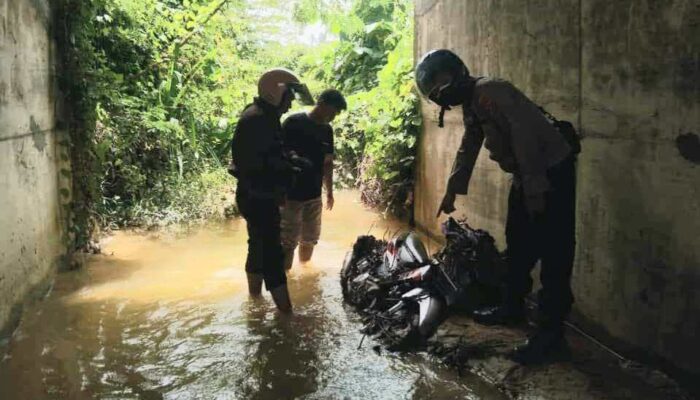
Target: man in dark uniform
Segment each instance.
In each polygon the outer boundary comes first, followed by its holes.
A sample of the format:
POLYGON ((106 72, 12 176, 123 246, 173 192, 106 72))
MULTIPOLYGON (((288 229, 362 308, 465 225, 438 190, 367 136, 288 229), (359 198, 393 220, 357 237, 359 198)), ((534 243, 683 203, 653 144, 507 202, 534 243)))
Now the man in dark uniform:
POLYGON ((239 210, 246 221, 249 238, 246 268, 249 291, 252 296, 260 296, 263 282, 281 312, 291 312, 292 307, 287 288, 280 234, 280 216, 279 207, 283 202, 294 171, 308 162, 299 157, 285 153, 282 149, 280 116, 289 110, 296 93, 307 103, 313 101, 306 88, 292 72, 282 69, 274 69, 263 74, 258 83, 259 97, 243 111, 237 125, 232 142, 232 162, 230 168, 232 174, 238 178, 236 199, 239 210))
POLYGON ((573 299, 570 283, 575 244, 575 148, 579 145, 567 140, 537 106, 509 82, 497 79, 471 77, 467 68, 458 56, 448 50, 436 50, 425 55, 416 67, 416 79, 419 89, 427 98, 441 106, 440 127, 444 112, 454 106, 462 105, 465 131, 438 213, 453 213, 456 194, 466 195, 474 166, 482 144, 490 153, 490 157, 506 172, 513 174, 513 183, 509 194, 506 228, 507 253, 509 265, 503 302, 499 307, 474 312, 475 321, 486 324, 512 324, 524 321, 524 298, 532 289, 531 271, 537 261, 541 259, 541 289, 538 294, 539 306, 539 329, 526 343, 515 350, 513 358, 524 365, 551 361, 568 356, 568 347, 563 335, 563 322, 570 311, 573 299))

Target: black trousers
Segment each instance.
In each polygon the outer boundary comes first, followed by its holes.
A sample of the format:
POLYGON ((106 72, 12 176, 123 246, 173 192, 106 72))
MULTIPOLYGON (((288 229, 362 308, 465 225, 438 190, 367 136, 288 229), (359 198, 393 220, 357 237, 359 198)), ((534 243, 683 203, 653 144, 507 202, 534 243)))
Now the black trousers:
POLYGON ((239 210, 246 221, 248 236, 248 251, 245 269, 247 273, 261 274, 264 278, 265 286, 268 291, 286 283, 283 252, 281 244, 280 215, 279 207, 275 199, 263 199, 252 196, 245 190, 239 189, 236 193, 236 200, 239 210))
POLYGON ((506 230, 507 253, 509 265, 506 281, 506 303, 512 306, 521 306, 524 298, 532 289, 532 279, 530 274, 537 261, 541 260, 541 270, 540 279, 542 286, 538 293, 539 314, 541 324, 546 325, 560 326, 569 313, 574 300, 570 284, 575 248, 575 189, 576 185, 575 158, 571 157, 548 170, 548 176, 551 187, 545 195, 545 208, 542 214, 531 217, 527 210, 522 185, 512 185, 509 197, 506 230))

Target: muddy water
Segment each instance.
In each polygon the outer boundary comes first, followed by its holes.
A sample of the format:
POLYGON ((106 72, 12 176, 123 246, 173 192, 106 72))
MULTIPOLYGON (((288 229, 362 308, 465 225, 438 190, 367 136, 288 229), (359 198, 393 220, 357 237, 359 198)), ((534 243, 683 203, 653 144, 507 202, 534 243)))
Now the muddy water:
POLYGON ((0 399, 290 399, 502 399, 495 390, 472 376, 460 377, 424 356, 373 352, 373 341, 365 341, 360 350, 360 323, 355 314, 343 306, 337 275, 344 255, 357 235, 369 232, 376 235, 401 228, 399 224, 385 220, 359 206, 353 193, 341 193, 336 200, 336 210, 325 213, 323 234, 312 264, 294 266, 288 279, 296 314, 291 318, 279 317, 268 295, 261 301, 248 300, 243 266, 246 246, 245 224, 239 220, 177 236, 118 233, 106 242, 103 255, 93 257, 83 270, 59 274, 47 299, 25 308, 23 320, 12 338, 1 346, 3 357, 0 367, 0 399))

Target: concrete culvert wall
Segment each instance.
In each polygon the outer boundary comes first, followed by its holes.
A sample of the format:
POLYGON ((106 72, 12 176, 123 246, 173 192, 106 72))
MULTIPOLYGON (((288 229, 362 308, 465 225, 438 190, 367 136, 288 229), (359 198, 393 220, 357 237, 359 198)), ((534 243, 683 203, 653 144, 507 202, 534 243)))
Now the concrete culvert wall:
POLYGON ((19 305, 34 288, 42 288, 65 252, 63 229, 62 204, 68 201, 67 192, 60 189, 67 186, 68 175, 65 164, 61 159, 60 133, 56 128, 55 104, 57 99, 54 82, 54 45, 51 36, 51 13, 49 1, 31 0, 0 0, 0 332, 13 326, 14 319, 18 317, 19 305))
MULTIPOLYGON (((556 116, 573 122, 584 137, 578 165, 577 226, 577 249, 573 283, 578 317, 622 342, 662 358, 685 371, 700 374, 700 346, 696 345, 700 324, 700 169, 697 163, 697 136, 700 126, 700 4, 693 0, 658 1, 560 0, 518 1, 465 0, 461 1, 420 0, 416 2, 416 57, 433 48, 449 48, 459 53, 474 74, 499 77, 510 80, 525 93, 556 116)), ((460 111, 447 112, 445 129, 437 128, 437 107, 423 103, 424 129, 420 142, 415 201, 417 224, 439 235, 436 213, 463 130, 460 111)), ((468 196, 458 198, 458 211, 475 226, 491 231, 502 246, 509 179, 482 149, 468 196)))

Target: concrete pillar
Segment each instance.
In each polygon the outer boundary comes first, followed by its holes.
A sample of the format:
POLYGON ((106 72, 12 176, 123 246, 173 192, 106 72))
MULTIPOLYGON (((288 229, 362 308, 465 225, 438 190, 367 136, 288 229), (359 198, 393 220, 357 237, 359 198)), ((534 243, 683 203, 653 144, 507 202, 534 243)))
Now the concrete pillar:
POLYGON ((18 316, 19 305, 31 290, 43 285, 65 252, 61 204, 68 200, 60 198, 60 183, 68 178, 62 175, 58 141, 60 134, 56 128, 55 108, 56 96, 54 81, 54 46, 50 30, 51 15, 48 1, 30 0, 0 0, 0 331, 13 325, 7 323, 18 316))
MULTIPOLYGON (((697 163, 698 149, 693 144, 700 130, 700 5, 694 0, 529 0, 417 0, 416 5, 416 57, 433 48, 450 48, 465 60, 473 74, 505 78, 559 118, 573 121, 584 137, 578 168, 577 254, 573 281, 576 298, 576 312, 581 318, 622 342, 663 358, 683 370, 700 373, 700 347, 695 344, 700 327, 700 169, 697 163)), ((437 127, 437 109, 425 102, 422 106, 425 126, 420 141, 415 202, 417 224, 439 235, 435 215, 463 129, 459 110, 448 113, 444 130, 437 127)), ((467 217, 470 224, 490 231, 502 247, 509 176, 501 172, 483 148, 467 198, 458 198, 458 216, 467 217)))

